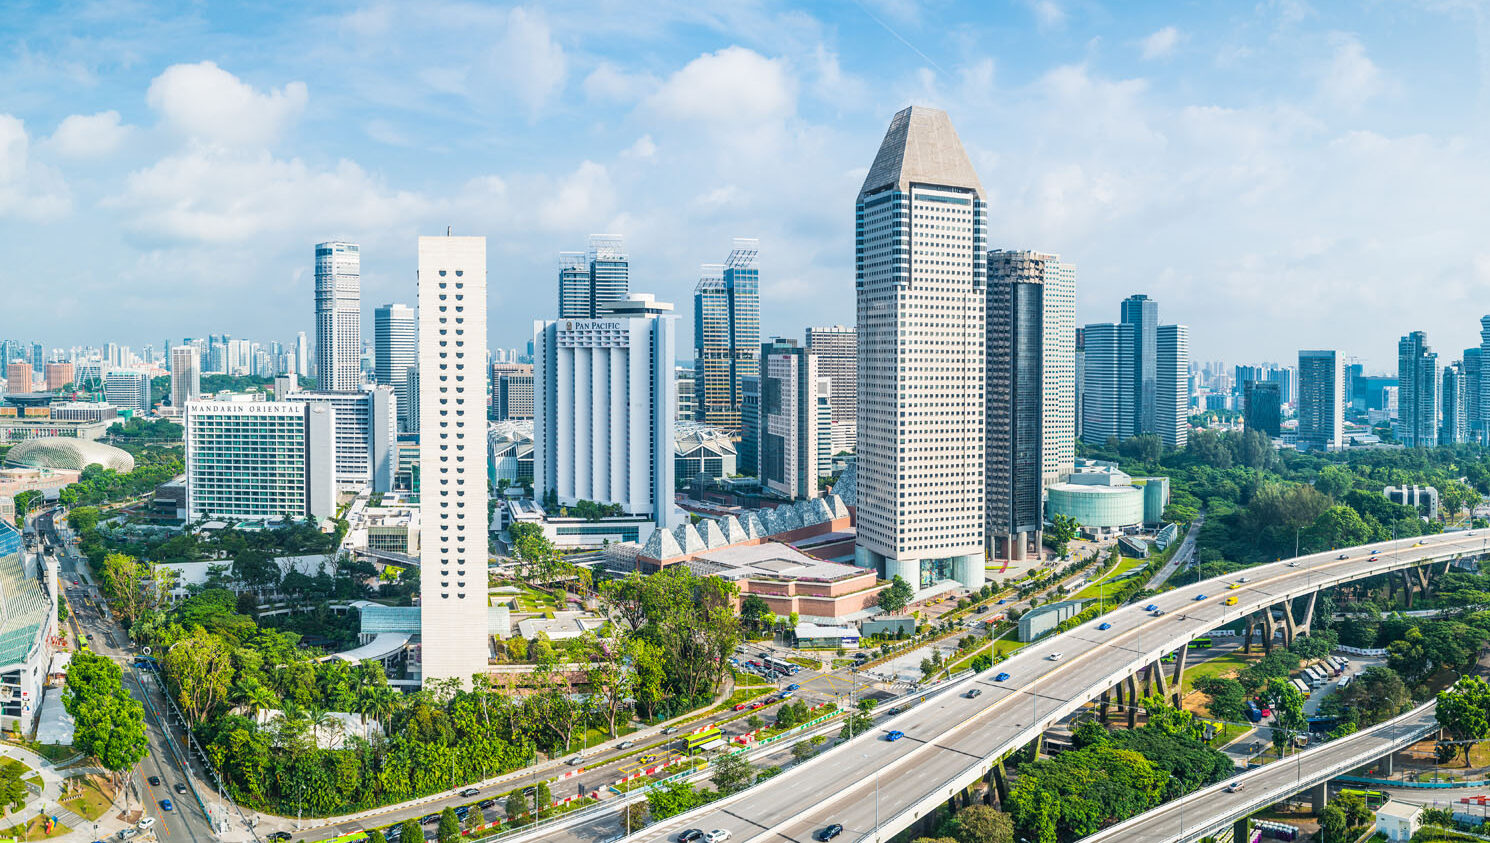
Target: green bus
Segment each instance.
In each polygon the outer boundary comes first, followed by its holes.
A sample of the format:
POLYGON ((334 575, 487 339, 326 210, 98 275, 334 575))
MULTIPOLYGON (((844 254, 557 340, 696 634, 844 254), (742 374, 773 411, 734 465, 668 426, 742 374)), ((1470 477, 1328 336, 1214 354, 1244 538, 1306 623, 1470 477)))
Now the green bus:
POLYGON ((1213 644, 1212 639, 1208 638, 1197 638, 1190 641, 1190 646, 1200 649, 1207 649, 1211 648, 1213 644))
POLYGON ((709 749, 724 742, 724 735, 718 727, 713 727, 706 730, 688 735, 686 739, 686 747, 690 753, 709 749))

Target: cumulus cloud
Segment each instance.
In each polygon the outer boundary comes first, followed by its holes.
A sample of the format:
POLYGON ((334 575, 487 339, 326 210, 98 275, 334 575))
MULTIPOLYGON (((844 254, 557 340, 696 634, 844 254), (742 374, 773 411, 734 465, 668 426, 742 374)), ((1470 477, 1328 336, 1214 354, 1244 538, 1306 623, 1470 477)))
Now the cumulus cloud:
POLYGON ((133 127, 121 124, 121 115, 116 111, 110 110, 91 115, 71 115, 63 120, 48 141, 49 145, 61 155, 74 158, 93 158, 105 156, 115 151, 133 131, 133 127))
POLYGON ((303 111, 308 99, 307 86, 302 82, 291 82, 280 88, 261 93, 211 61, 173 65, 153 80, 147 92, 147 102, 170 127, 191 138, 206 142, 235 146, 260 146, 272 143, 303 111))
POLYGON ((1152 60, 1167 57, 1172 54, 1181 39, 1181 33, 1174 26, 1165 26, 1140 41, 1141 57, 1145 60, 1152 60))
POLYGON ((1364 45, 1353 35, 1338 34, 1333 37, 1334 49, 1332 56, 1322 73, 1319 84, 1320 95, 1327 103, 1349 110, 1359 109, 1370 99, 1383 92, 1386 82, 1384 75, 1367 54, 1364 45))
POLYGON ((1038 26, 1042 29, 1056 29, 1064 26, 1067 19, 1067 12, 1054 0, 1029 0, 1028 4, 1035 17, 1038 26))
POLYGON ((583 83, 583 89, 587 98, 593 102, 615 103, 632 103, 657 87, 658 80, 648 73, 629 73, 611 62, 601 61, 586 77, 583 83))
POLYGON ((761 122, 782 120, 792 115, 796 108, 796 86, 782 59, 771 59, 744 47, 732 46, 716 52, 702 55, 669 77, 647 102, 655 111, 673 119, 699 122, 716 127, 731 126, 742 128, 761 122))
POLYGON ((580 227, 600 223, 615 211, 616 194, 606 167, 586 159, 576 170, 560 180, 548 198, 540 205, 538 219, 544 226, 555 229, 575 230, 580 227))
POLYGON ((30 153, 30 138, 22 120, 9 114, 0 114, 0 216, 34 220, 46 220, 56 218, 70 209, 70 197, 66 186, 58 173, 33 160, 30 153))
POLYGON ((491 56, 499 77, 505 80, 514 95, 535 113, 562 90, 567 74, 567 60, 563 49, 555 39, 542 11, 517 7, 509 12, 505 35, 496 46, 491 56))

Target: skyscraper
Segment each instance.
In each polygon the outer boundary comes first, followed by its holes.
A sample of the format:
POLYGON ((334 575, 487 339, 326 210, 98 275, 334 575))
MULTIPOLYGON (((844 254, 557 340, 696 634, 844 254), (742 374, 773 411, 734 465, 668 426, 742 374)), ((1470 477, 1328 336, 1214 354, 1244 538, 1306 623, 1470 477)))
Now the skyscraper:
POLYGON ((1038 554, 1042 521, 1044 389, 1044 300, 1047 256, 1029 252, 992 251, 988 256, 986 356, 986 534, 991 554, 1005 559, 1025 560, 1031 545, 1038 554))
POLYGON ((1243 384, 1243 418, 1245 429, 1258 431, 1271 438, 1275 438, 1281 436, 1281 403, 1279 386, 1276 382, 1249 380, 1243 384))
POLYGON ((741 430, 742 378, 759 374, 760 326, 759 293, 759 271, 756 265, 758 240, 737 237, 724 266, 705 265, 695 289, 694 314, 695 361, 698 369, 697 394, 701 422, 730 432, 741 430))
POLYGON ((795 500, 820 496, 817 479, 831 470, 831 442, 822 442, 819 435, 822 428, 818 397, 827 398, 827 408, 831 414, 831 386, 829 380, 820 375, 816 356, 792 340, 779 338, 761 345, 759 445, 760 479, 764 487, 795 500))
POLYGON ((832 448, 834 453, 855 448, 857 424, 857 333, 853 327, 838 326, 808 327, 806 333, 806 347, 816 357, 819 375, 830 379, 831 428, 833 432, 832 448))
POLYGON ((151 390, 149 377, 146 373, 128 370, 115 370, 107 373, 104 378, 104 389, 107 402, 122 409, 129 409, 141 414, 148 412, 151 405, 151 390))
POLYGON ((438 236, 418 239, 418 287, 420 406, 421 564, 421 646, 423 679, 454 679, 468 687, 473 675, 485 672, 488 662, 487 578, 488 542, 485 402, 486 300, 486 238, 438 236))
POLYGON ((1442 370, 1441 395, 1442 421, 1439 442, 1443 444, 1455 444, 1469 441, 1466 400, 1467 396, 1467 380, 1461 362, 1457 361, 1442 370))
POLYGON ((629 261, 621 235, 605 234, 590 235, 590 247, 588 252, 560 252, 559 297, 559 319, 596 319, 609 303, 625 299, 629 291, 629 261))
POLYGON ((1190 395, 1188 332, 1187 325, 1159 325, 1156 334, 1156 375, 1154 429, 1164 446, 1171 448, 1184 448, 1188 439, 1190 395))
POLYGON ((1042 458, 1042 484, 1047 486, 1064 481, 1074 470, 1076 426, 1076 266, 1062 261, 1057 254, 1044 255, 1043 311, 1042 458))
POLYGON ((1466 420, 1466 441, 1484 442, 1484 422, 1481 414, 1480 397, 1483 386, 1483 357, 1479 346, 1464 349, 1461 367, 1464 385, 1464 401, 1466 420))
POLYGON ((31 366, 28 362, 18 361, 11 361, 6 368, 6 393, 11 394, 19 394, 30 393, 32 389, 33 371, 31 366))
POLYGON ((310 376, 308 340, 305 331, 297 332, 294 355, 295 365, 295 373, 302 378, 310 376))
POLYGON ((671 304, 657 302, 649 295, 632 293, 626 300, 608 303, 606 312, 596 320, 535 321, 533 494, 570 507, 580 500, 619 505, 627 515, 649 515, 659 528, 669 529, 680 521, 673 501, 676 388, 673 369, 676 355, 675 323, 671 304))
POLYGON ((1158 327, 1157 302, 1142 294, 1134 294, 1120 304, 1120 323, 1132 325, 1133 361, 1133 434, 1155 432, 1157 428, 1156 406, 1157 394, 1157 333, 1158 327))
POLYGON ((361 344, 360 323, 360 247, 353 243, 334 241, 316 244, 315 285, 316 317, 316 377, 319 391, 340 392, 356 391, 361 386, 360 365, 361 344))
POLYGON ((1437 420, 1438 407, 1437 390, 1439 379, 1437 356, 1427 344, 1425 332, 1415 331, 1399 340, 1398 379, 1398 399, 1399 405, 1397 438, 1405 447, 1432 447, 1437 444, 1438 425, 1437 420))
POLYGON ((1134 356, 1133 328, 1131 324, 1097 323, 1087 325, 1083 330, 1084 364, 1082 404, 1082 439, 1089 444, 1102 445, 1110 439, 1122 440, 1129 437, 1133 428, 1134 356))
POLYGON ((1343 446, 1343 410, 1344 406, 1342 362, 1339 353, 1333 350, 1300 350, 1298 361, 1299 391, 1297 441, 1299 449, 1338 450, 1343 446))
POLYGON ((73 384, 75 379, 74 370, 74 364, 70 362, 53 362, 47 364, 45 371, 47 391, 57 391, 69 384, 73 384))
POLYGON ((187 402, 199 397, 201 393, 200 377, 201 371, 200 353, 196 346, 184 345, 173 347, 170 351, 171 393, 171 404, 178 413, 184 412, 187 402))
POLYGON ((894 115, 856 202, 856 295, 859 338, 858 437, 858 565, 876 568, 887 578, 898 575, 918 591, 948 578, 975 589, 983 584, 984 520, 984 318, 987 275, 987 212, 981 184, 945 111, 912 106, 894 115))
POLYGON ((406 373, 409 368, 417 365, 416 316, 413 308, 403 304, 389 303, 376 308, 374 313, 375 345, 374 377, 379 384, 392 387, 396 398, 397 429, 404 432, 409 429, 407 410, 408 404, 406 373))
POLYGON ((492 393, 492 419, 497 421, 533 418, 534 368, 532 364, 512 363, 494 363, 491 367, 492 393))

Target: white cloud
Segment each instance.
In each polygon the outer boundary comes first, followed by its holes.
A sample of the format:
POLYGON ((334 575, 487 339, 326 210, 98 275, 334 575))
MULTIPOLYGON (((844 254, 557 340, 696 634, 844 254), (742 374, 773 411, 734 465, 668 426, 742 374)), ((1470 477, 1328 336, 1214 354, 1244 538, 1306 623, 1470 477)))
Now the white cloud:
POLYGON ((1366 53, 1364 45, 1352 35, 1336 34, 1333 39, 1335 47, 1332 57, 1322 73, 1319 83, 1320 96, 1329 104, 1349 110, 1359 109, 1369 100, 1384 91, 1386 84, 1385 76, 1366 53))
POLYGON ((1042 29, 1055 29, 1063 27, 1067 19, 1067 12, 1054 0, 1029 0, 1028 4, 1034 14, 1038 26, 1042 29))
POLYGON ((1141 43, 1141 57, 1145 60, 1153 60, 1170 56, 1179 43, 1182 37, 1180 32, 1174 26, 1167 26, 1160 29, 1143 39, 1141 43))
POLYGON ((651 160, 656 156, 657 146, 649 134, 642 136, 630 147, 622 152, 623 157, 645 160, 651 160))
POLYGON ((587 98, 594 103, 627 104, 640 98, 657 87, 658 81, 654 76, 644 73, 629 73, 610 62, 601 61, 586 77, 583 83, 583 88, 587 98))
POLYGON ((107 155, 115 151, 133 131, 133 127, 121 124, 121 115, 116 111, 110 110, 91 115, 71 115, 64 119, 48 141, 49 145, 62 155, 75 158, 94 158, 107 155))
POLYGON ((53 219, 67 212, 71 203, 66 185, 55 171, 30 159, 30 139, 22 120, 9 114, 0 114, 0 216, 36 220, 53 219))
POLYGON ((614 212, 616 194, 606 167, 586 159, 575 171, 559 181, 539 209, 538 218, 541 224, 552 229, 577 230, 602 222, 614 212))
POLYGON ((282 88, 261 93, 211 61, 173 65, 152 81, 147 93, 147 103, 172 127, 186 136, 206 142, 235 146, 260 146, 272 143, 304 110, 308 97, 307 86, 302 82, 290 82, 282 88))
POLYGON ((650 106, 661 114, 677 120, 698 122, 718 128, 728 126, 744 129, 759 123, 786 119, 796 112, 796 84, 786 69, 785 60, 767 58, 747 48, 732 46, 716 52, 702 55, 668 78, 649 100, 650 106))
POLYGON ((505 36, 495 47, 490 57, 499 77, 506 81, 514 95, 535 114, 563 89, 567 71, 565 52, 555 39, 542 11, 517 7, 509 12, 505 36))

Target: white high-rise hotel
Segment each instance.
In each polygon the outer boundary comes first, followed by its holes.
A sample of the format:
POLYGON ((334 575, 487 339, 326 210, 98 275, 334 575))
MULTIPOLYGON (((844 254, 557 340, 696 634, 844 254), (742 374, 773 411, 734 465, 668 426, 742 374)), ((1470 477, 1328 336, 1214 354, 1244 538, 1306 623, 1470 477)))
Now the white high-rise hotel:
POLYGON ((334 241, 317 244, 315 274, 316 322, 316 378, 319 391, 346 392, 359 390, 361 384, 360 365, 361 346, 360 323, 360 254, 358 244, 334 241))
POLYGON ((488 662, 487 629, 487 570, 488 548, 485 367, 486 347, 486 241, 484 237, 419 237, 418 246, 419 379, 421 511, 421 651, 423 680, 453 678, 468 686, 474 673, 485 673, 488 662))
POLYGON ((945 111, 913 106, 895 114, 857 200, 856 279, 860 363, 858 371, 858 565, 878 568, 886 578, 899 574, 917 590, 949 577, 971 588, 983 583, 984 525, 984 420, 986 244, 987 216, 981 184, 945 111))

